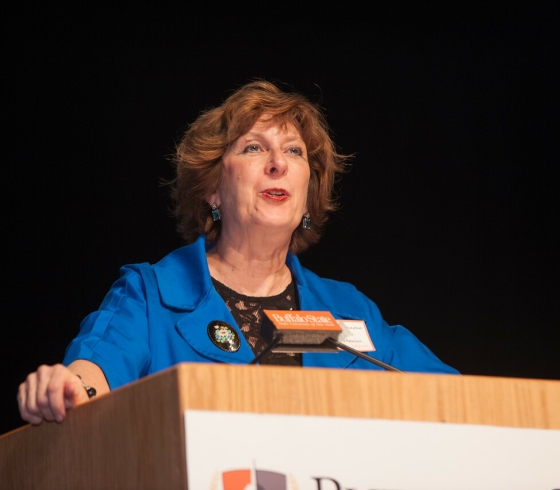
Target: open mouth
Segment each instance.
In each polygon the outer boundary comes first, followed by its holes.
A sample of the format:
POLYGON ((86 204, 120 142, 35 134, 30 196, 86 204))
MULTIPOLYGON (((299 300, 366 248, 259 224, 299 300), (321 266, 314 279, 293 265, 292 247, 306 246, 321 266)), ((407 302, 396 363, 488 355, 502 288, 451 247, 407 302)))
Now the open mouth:
POLYGON ((289 194, 286 190, 282 189, 266 189, 262 194, 266 197, 275 200, 279 201, 280 200, 284 200, 288 198, 289 194))

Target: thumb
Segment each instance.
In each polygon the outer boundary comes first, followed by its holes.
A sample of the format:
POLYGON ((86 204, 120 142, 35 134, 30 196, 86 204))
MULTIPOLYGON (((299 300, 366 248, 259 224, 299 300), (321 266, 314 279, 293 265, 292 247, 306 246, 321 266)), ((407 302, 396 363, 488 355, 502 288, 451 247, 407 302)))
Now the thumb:
POLYGON ((64 386, 64 396, 65 408, 72 408, 80 404, 87 402, 89 398, 86 391, 83 386, 81 380, 77 376, 73 376, 64 386))

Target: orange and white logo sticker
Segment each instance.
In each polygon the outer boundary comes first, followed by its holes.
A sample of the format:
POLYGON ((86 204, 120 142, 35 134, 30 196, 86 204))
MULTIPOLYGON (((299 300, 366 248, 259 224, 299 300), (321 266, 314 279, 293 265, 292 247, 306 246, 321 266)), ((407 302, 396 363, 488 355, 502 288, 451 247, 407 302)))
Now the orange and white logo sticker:
POLYGON ((337 322, 331 313, 326 311, 304 311, 282 310, 263 310, 270 319, 278 330, 332 330, 333 333, 343 331, 337 322))

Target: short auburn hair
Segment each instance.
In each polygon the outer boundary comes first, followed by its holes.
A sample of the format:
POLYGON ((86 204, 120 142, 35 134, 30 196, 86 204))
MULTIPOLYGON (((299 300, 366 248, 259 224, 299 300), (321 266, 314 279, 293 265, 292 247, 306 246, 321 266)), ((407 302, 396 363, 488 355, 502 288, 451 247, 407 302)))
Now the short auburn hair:
POLYGON ((320 108, 298 93, 286 92, 271 82, 259 80, 248 83, 237 90, 218 107, 205 111, 189 127, 179 143, 173 160, 176 168, 176 177, 171 184, 174 213, 178 221, 177 229, 187 244, 193 243, 200 234, 206 234, 207 243, 214 243, 220 238, 221 221, 212 221, 211 208, 205 199, 217 191, 221 181, 222 171, 222 157, 230 145, 249 131, 262 116, 283 126, 292 125, 297 129, 306 145, 310 170, 307 204, 311 220, 311 229, 304 229, 301 225, 293 232, 289 247, 292 253, 298 253, 319 240, 329 212, 337 208, 332 195, 336 176, 343 171, 347 156, 337 153, 325 118, 320 108))

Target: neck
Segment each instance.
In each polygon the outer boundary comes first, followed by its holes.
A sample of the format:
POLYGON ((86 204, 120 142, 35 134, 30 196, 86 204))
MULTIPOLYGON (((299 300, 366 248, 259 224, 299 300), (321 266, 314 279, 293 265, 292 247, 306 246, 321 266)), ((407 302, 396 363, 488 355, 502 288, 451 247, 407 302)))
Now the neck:
POLYGON ((271 234, 254 237, 226 236, 222 233, 221 237, 213 248, 207 252, 208 263, 211 275, 217 280, 237 292, 249 296, 272 296, 281 293, 291 281, 291 274, 285 263, 290 241, 283 240, 279 242, 276 237, 271 234))

